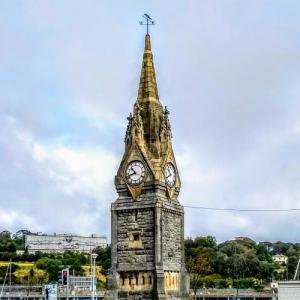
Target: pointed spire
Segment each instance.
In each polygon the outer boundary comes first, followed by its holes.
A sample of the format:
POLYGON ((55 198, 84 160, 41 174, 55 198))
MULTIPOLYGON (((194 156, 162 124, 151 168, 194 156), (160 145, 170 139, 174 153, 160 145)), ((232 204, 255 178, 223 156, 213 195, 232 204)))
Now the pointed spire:
POLYGON ((147 51, 151 51, 151 46, 150 35, 148 34, 146 34, 145 39, 145 49, 143 50, 147 51))
POLYGON ((153 60, 153 55, 151 49, 150 35, 146 33, 145 40, 145 46, 144 50, 142 67, 140 79, 139 89, 138 93, 137 102, 141 103, 146 102, 153 101, 159 103, 159 99, 156 80, 154 65, 153 60))

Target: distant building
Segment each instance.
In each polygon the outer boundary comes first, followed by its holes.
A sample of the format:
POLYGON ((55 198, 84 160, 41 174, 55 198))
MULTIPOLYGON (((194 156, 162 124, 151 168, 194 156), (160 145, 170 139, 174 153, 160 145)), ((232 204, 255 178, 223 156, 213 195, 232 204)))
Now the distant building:
POLYGON ((19 255, 23 255, 25 251, 23 250, 16 250, 16 254, 19 255))
POLYGON ((30 233, 25 235, 25 248, 28 249, 28 253, 34 254, 39 251, 49 253, 62 253, 66 251, 84 252, 88 253, 92 250, 98 247, 102 247, 103 248, 107 247, 107 238, 99 235, 93 234, 90 236, 81 236, 73 234, 55 234, 51 235, 39 233, 35 234, 30 233))
POLYGON ((5 230, 0 233, 0 237, 5 237, 10 238, 11 237, 11 233, 9 231, 5 230))
POLYGON ((284 255, 280 254, 278 254, 273 256, 272 257, 273 261, 276 262, 280 263, 281 264, 287 264, 288 260, 288 257, 284 255))
POLYGON ((24 239, 26 235, 31 234, 33 234, 29 231, 30 230, 22 229, 16 232, 16 233, 12 235, 13 239, 24 239))
POLYGON ((300 281, 282 281, 278 282, 278 300, 299 300, 300 298, 300 281))

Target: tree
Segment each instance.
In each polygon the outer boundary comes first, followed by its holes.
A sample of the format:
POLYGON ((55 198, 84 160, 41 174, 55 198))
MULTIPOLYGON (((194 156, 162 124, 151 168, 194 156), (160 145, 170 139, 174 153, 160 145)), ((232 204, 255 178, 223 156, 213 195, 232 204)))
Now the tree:
POLYGON ((290 256, 288 260, 287 266, 287 270, 288 278, 286 279, 293 279, 296 269, 298 261, 298 256, 292 255, 294 256, 290 256))
POLYGON ((271 263, 272 261, 272 256, 269 250, 268 249, 268 244, 267 246, 265 242, 264 243, 260 243, 257 245, 256 254, 257 255, 259 260, 262 261, 267 261, 271 263))
POLYGON ((241 270, 242 276, 243 278, 248 277, 255 277, 258 275, 259 271, 259 261, 256 255, 254 250, 249 250, 240 255, 243 263, 242 268, 242 272, 241 270))
POLYGON ((245 248, 241 245, 235 241, 227 241, 219 245, 219 250, 226 254, 228 255, 226 256, 233 256, 235 254, 239 254, 245 252, 245 248))
POLYGON ((196 294, 198 289, 202 286, 203 286, 202 274, 199 271, 199 269, 197 265, 197 259, 191 256, 186 259, 186 268, 188 272, 190 275, 190 288, 194 291, 194 295, 195 299, 197 299, 197 295, 196 294))
POLYGON ((194 247, 207 248, 217 249, 216 248, 217 245, 215 237, 211 236, 207 236, 205 237, 199 237, 195 238, 194 243, 194 247))
POLYGON ((284 243, 280 241, 277 242, 272 244, 273 252, 272 250, 273 255, 279 254, 283 254, 285 255, 287 251, 292 244, 290 243, 284 243))
POLYGON ((36 266, 37 268, 45 270, 48 273, 49 277, 49 281, 57 281, 58 278, 57 277, 58 272, 62 269, 62 261, 58 259, 43 257, 37 261, 36 266))
POLYGON ((105 272, 106 271, 111 267, 111 247, 107 246, 109 247, 104 248, 100 247, 95 248, 93 252, 98 254, 96 255, 98 255, 96 259, 97 264, 101 266, 105 272))
POLYGON ((266 280, 271 281, 274 270, 275 270, 274 265, 273 263, 266 261, 260 261, 259 264, 259 271, 258 278, 266 280))
POLYGON ((215 272, 219 274, 223 277, 227 277, 229 275, 228 272, 227 262, 228 260, 228 256, 224 253, 220 251, 216 251, 210 260, 210 264, 212 268, 215 272))
MULTIPOLYGON (((0 269, 0 283, 4 284, 3 283, 5 278, 6 273, 8 272, 9 268, 8 266, 1 266, 0 269)), ((18 268, 19 267, 15 264, 13 263, 12 262, 11 267, 12 277, 11 275, 12 282, 16 282, 16 278, 14 274, 14 273, 18 268)), ((6 280, 6 284, 8 282, 9 274, 7 274, 6 280)))
POLYGON ((246 248, 251 249, 256 249, 256 242, 251 239, 247 237, 240 237, 242 238, 237 238, 235 241, 239 244, 246 248))

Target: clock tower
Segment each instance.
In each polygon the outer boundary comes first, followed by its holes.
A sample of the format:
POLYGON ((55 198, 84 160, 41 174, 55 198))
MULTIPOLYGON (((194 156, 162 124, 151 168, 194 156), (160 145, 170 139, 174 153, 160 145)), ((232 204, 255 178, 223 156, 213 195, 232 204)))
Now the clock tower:
POLYGON ((176 162, 171 143, 172 136, 168 109, 163 107, 159 99, 150 40, 150 34, 145 35, 145 45, 138 94, 132 113, 127 117, 128 123, 125 138, 125 151, 115 178, 115 184, 118 195, 117 200, 111 205, 112 221, 112 264, 108 280, 109 291, 107 297, 111 299, 133 299, 137 300, 152 299, 188 299, 189 278, 185 268, 184 253, 184 211, 178 200, 181 184, 176 162))

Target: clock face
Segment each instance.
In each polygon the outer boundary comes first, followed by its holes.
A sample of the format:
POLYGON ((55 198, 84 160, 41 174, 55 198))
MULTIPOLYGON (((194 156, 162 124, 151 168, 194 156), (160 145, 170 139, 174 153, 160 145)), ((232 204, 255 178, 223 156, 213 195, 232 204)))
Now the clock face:
POLYGON ((167 163, 165 167, 164 173, 165 177, 165 182, 166 180, 167 185, 171 187, 175 185, 176 179, 176 172, 174 167, 172 163, 167 163))
POLYGON ((144 166, 142 162, 135 160, 137 161, 133 161, 128 164, 125 175, 126 175, 126 178, 129 184, 134 185, 138 185, 144 180, 146 171, 144 166))

